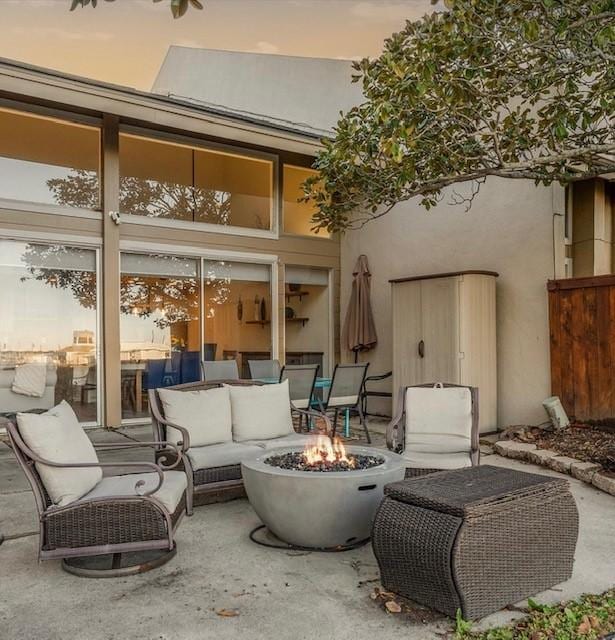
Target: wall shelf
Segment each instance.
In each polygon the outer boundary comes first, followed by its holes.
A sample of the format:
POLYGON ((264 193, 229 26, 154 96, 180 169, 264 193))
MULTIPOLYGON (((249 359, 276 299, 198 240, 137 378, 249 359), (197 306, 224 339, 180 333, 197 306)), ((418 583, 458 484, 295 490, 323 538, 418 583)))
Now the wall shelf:
MULTIPOLYGON (((285 321, 292 323, 300 323, 305 327, 305 323, 309 321, 309 317, 294 317, 292 318, 286 318, 285 321)), ((252 325, 260 325, 263 327, 271 323, 270 320, 249 320, 244 322, 245 324, 252 325)))
POLYGON ((290 322, 301 323, 305 327, 305 323, 309 321, 309 317, 294 317, 292 318, 286 318, 286 322, 290 322))
POLYGON ((291 298, 295 298, 298 297, 300 302, 304 296, 308 296, 309 295, 309 291, 287 291, 286 290, 285 295, 288 302, 291 298))

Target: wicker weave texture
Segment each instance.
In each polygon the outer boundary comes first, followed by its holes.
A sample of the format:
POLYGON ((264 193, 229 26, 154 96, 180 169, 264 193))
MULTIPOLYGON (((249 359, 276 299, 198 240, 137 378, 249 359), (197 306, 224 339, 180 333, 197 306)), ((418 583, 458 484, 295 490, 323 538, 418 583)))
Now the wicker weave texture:
POLYGON ((446 613, 454 612, 462 605, 454 582, 450 559, 457 533, 462 523, 461 518, 403 504, 393 499, 385 497, 375 517, 372 535, 373 550, 379 564, 382 585, 385 589, 402 595, 446 613))
POLYGON ((477 619, 543 591, 571 578, 578 531, 578 513, 571 493, 559 491, 559 494, 535 495, 525 498, 519 506, 471 518, 465 520, 457 537, 453 554, 453 572, 462 600, 462 611, 466 619, 477 619))
POLYGON ((442 472, 387 485, 385 498, 375 519, 372 540, 384 587, 454 617, 458 607, 467 619, 479 618, 567 580, 571 576, 578 533, 578 512, 566 481, 507 470, 477 472, 469 468, 466 473, 442 472), (464 485, 467 481, 470 490, 464 494, 464 485), (450 577, 443 573, 448 566, 450 577))
POLYGON ((195 487, 208 484, 232 480, 242 480, 241 469, 241 465, 230 465, 228 466, 218 467, 207 469, 195 470, 193 474, 195 487))
MULTIPOLYGON (((121 544, 164 539, 168 538, 167 523, 161 511, 149 501, 137 498, 126 500, 101 501, 76 505, 72 508, 60 511, 56 515, 51 511, 44 521, 45 538, 42 548, 46 551, 62 549, 121 544)), ((185 494, 171 518, 173 523, 177 522, 186 506, 185 494)))

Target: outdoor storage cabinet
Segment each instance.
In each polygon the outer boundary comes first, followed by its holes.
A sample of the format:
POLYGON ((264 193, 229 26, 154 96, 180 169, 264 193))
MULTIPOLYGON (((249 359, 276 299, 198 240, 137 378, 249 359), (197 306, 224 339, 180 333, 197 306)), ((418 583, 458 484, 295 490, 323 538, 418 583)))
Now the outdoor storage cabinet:
POLYGON ((571 576, 578 531, 578 512, 566 480, 489 466, 482 466, 451 471, 444 471, 387 485, 384 499, 374 520, 372 544, 380 568, 382 584, 384 588, 454 617, 458 609, 466 619, 477 619, 565 581, 571 576))
POLYGON ((479 391, 479 427, 481 432, 495 431, 497 427, 496 309, 496 273, 481 271, 467 271, 403 278, 392 280, 393 380, 394 407, 400 387, 433 382, 443 382, 477 387, 479 391))

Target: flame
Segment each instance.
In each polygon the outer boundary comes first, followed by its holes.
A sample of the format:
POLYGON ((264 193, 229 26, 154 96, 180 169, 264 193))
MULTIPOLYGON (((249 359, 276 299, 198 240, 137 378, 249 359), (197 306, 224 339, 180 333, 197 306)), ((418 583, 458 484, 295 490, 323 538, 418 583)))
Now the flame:
POLYGON ((328 436, 320 435, 314 445, 306 444, 304 454, 307 464, 313 465, 323 462, 333 463, 338 462, 346 462, 350 467, 354 466, 354 459, 348 459, 344 445, 337 436, 333 441, 328 436))

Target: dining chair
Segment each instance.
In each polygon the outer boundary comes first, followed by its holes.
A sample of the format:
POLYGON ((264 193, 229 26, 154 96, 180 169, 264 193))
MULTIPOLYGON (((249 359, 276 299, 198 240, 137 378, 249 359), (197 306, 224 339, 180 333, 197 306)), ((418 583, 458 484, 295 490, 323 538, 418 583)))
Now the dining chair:
MULTIPOLYGON (((284 379, 289 381, 289 393, 292 407, 301 410, 308 410, 311 408, 314 391, 319 368, 319 364, 309 364, 305 365, 287 365, 283 367, 280 373, 279 381, 283 383, 284 379)), ((310 421, 307 415, 300 413, 299 416, 299 431, 301 431, 304 415, 306 419, 306 430, 310 431, 310 421)))
POLYGON ((248 360, 248 365, 251 379, 265 379, 269 378, 274 379, 279 379, 281 370, 280 363, 277 359, 269 359, 267 360, 248 360))
POLYGON ((355 364, 336 364, 329 389, 321 403, 321 409, 325 412, 334 412, 333 429, 333 434, 335 438, 339 414, 342 410, 348 416, 350 411, 356 411, 359 416, 360 422, 365 432, 367 442, 371 444, 371 440, 362 406, 361 397, 365 379, 369 363, 359 363, 355 364))
POLYGON ((181 353, 181 362, 179 383, 184 384, 184 383, 200 381, 201 376, 200 357, 200 353, 197 351, 186 351, 181 353))
POLYGON ((236 360, 219 360, 215 361, 202 361, 203 377, 205 381, 228 380, 239 380, 239 373, 236 360))

